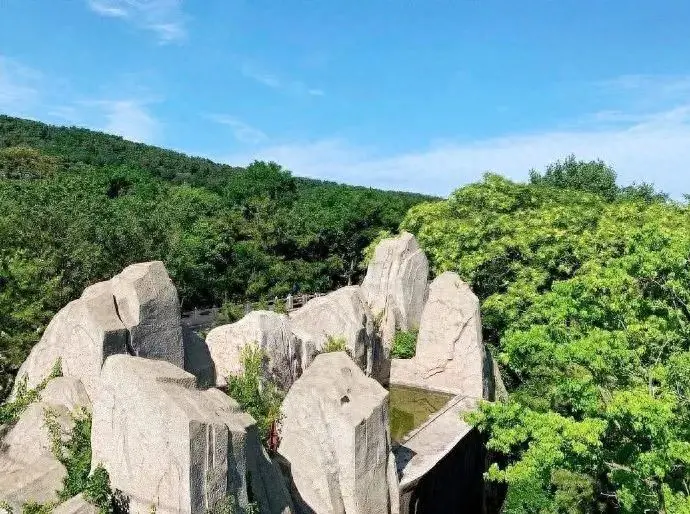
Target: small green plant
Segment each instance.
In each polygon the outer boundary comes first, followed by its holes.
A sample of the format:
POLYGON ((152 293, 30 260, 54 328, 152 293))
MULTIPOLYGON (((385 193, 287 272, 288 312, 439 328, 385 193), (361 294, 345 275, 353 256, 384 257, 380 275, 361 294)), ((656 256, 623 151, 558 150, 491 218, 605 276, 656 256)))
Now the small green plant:
POLYGON ((103 466, 99 464, 87 480, 86 486, 83 492, 85 500, 99 508, 100 514, 108 514, 113 511, 116 495, 111 491, 109 475, 107 471, 103 466))
POLYGON ((281 314, 287 314, 287 310, 286 303, 284 299, 279 299, 279 298, 274 301, 274 305, 273 308, 274 312, 281 314))
POLYGON ((347 344, 345 339, 341 337, 335 337, 328 335, 326 344, 323 347, 320 353, 327 353, 343 351, 347 351, 347 344))
POLYGON ((262 440, 266 442, 273 423, 279 421, 280 411, 283 395, 273 383, 263 378, 262 371, 266 357, 265 352, 256 344, 248 344, 241 350, 241 359, 243 366, 243 372, 238 376, 228 376, 228 394, 238 402, 244 411, 248 412, 256 420, 262 440))
MULTIPOLYGON (((52 453, 66 468, 67 474, 63 480, 63 487, 58 493, 59 500, 64 501, 82 493, 87 501, 98 507, 101 514, 108 514, 114 511, 115 496, 110 487, 109 473, 99 464, 90 475, 92 453, 90 439, 91 429, 91 415, 84 409, 77 410, 73 415, 74 424, 70 434, 64 434, 57 420, 57 414, 52 409, 45 409, 45 423, 48 430, 52 453)), ((42 514, 41 510, 32 514, 42 514)))
POLYGON ((4 510, 7 514, 12 514, 15 512, 14 511, 12 507, 7 501, 1 500, 0 503, 0 509, 4 510))
POLYGON ((409 359, 415 356, 418 331, 416 329, 411 331, 399 331, 395 333, 393 344, 391 351, 391 357, 402 359, 409 359))
POLYGON ((221 307, 214 321, 214 326, 219 326, 234 323, 243 317, 245 313, 244 306, 231 302, 224 302, 221 307))
POLYGON ((47 385, 49 381, 62 375, 61 364, 60 358, 54 364, 50 374, 41 381, 35 388, 29 389, 27 385, 28 383, 28 376, 24 375, 20 378, 17 384, 17 393, 15 399, 7 402, 0 405, 0 425, 4 425, 14 423, 25 409, 31 404, 40 399, 40 394, 47 385))
POLYGON ((22 508, 22 514, 50 514, 58 504, 50 502, 43 504, 38 503, 34 501, 23 503, 22 508))

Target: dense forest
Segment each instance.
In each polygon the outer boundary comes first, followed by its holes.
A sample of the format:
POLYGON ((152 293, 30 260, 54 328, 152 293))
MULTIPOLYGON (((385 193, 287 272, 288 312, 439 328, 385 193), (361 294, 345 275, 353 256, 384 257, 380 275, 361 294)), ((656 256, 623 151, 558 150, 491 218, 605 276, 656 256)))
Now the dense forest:
POLYGON ((179 291, 183 308, 203 307, 283 295, 290 291, 325 291, 358 279, 363 250, 381 230, 395 230, 410 207, 430 197, 296 178, 275 163, 256 162, 245 168, 232 167, 84 129, 58 127, 0 115, 0 399, 6 395, 16 371, 54 313, 93 282, 109 278, 131 262, 159 259, 164 261, 179 291))
POLYGON ((510 393, 506 402, 487 404, 467 419, 484 433, 494 461, 487 478, 507 486, 505 513, 649 513, 688 514, 690 510, 690 211, 686 202, 674 202, 647 184, 619 187, 615 172, 601 161, 583 162, 572 156, 531 174, 528 183, 515 183, 493 173, 456 191, 445 200, 297 178, 275 163, 256 162, 245 168, 232 167, 86 130, 60 127, 0 116, 0 398, 5 395, 15 372, 53 314, 87 285, 114 275, 130 262, 163 259, 176 284, 184 307, 232 304, 284 294, 291 290, 327 290, 359 279, 363 260, 380 234, 405 229, 415 234, 430 259, 433 273, 456 270, 481 299, 485 341, 498 362, 510 393))
POLYGON ((533 171, 529 184, 514 183, 496 174, 487 174, 481 182, 459 188, 445 201, 412 207, 401 227, 415 233, 431 261, 434 273, 456 270, 481 298, 485 339, 501 368, 511 396, 505 403, 488 404, 468 419, 487 435, 489 449, 497 456, 488 474, 490 479, 509 486, 503 512, 514 514, 557 513, 649 513, 688 514, 690 510, 690 210, 685 203, 673 202, 647 185, 618 188, 615 172, 601 162, 578 162, 572 157, 548 167, 544 173, 533 171))

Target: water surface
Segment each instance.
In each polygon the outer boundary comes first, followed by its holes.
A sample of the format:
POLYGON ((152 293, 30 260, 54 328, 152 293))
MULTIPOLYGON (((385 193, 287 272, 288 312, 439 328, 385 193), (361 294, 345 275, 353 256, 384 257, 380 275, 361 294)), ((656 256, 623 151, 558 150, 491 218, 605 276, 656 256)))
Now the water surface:
POLYGON ((431 415, 439 410, 451 399, 452 395, 423 389, 392 385, 389 388, 389 407, 391 438, 393 442, 399 442, 405 435, 425 422, 431 415))

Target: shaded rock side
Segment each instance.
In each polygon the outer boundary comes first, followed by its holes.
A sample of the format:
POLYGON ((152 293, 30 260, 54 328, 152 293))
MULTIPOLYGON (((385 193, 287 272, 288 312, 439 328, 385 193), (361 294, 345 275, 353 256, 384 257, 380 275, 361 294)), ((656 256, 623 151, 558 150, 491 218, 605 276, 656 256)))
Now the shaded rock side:
POLYGON ((112 288, 120 318, 129 332, 130 352, 138 356, 170 362, 180 367, 184 367, 184 357, 179 299, 175 288, 162 262, 154 261, 130 265, 111 280, 112 288))
POLYGON ((57 491, 62 489, 63 481, 67 473, 66 468, 53 456, 51 441, 46 423, 46 410, 50 410, 63 433, 70 433, 74 424, 69 410, 64 406, 50 404, 42 402, 35 402, 27 407, 17 422, 0 442, 0 499, 8 503, 14 512, 21 512, 23 504, 27 502, 47 503, 58 501, 57 491))
POLYGON ((343 339, 347 350, 354 360, 367 375, 371 376, 380 365, 383 353, 374 330, 373 316, 362 294, 359 286, 347 286, 323 296, 312 299, 303 307, 290 313, 290 321, 293 332, 301 342, 303 369, 310 365, 316 355, 323 350, 330 339, 343 339))
POLYGON ((418 337, 415 358, 408 360, 393 360, 390 380, 396 383, 446 391, 473 398, 493 399, 494 392, 493 373, 491 359, 483 344, 479 301, 466 283, 461 280, 456 273, 446 272, 437 277, 430 285, 428 298, 423 311, 418 337))
POLYGON ((297 511, 304 513, 318 513, 384 514, 397 511, 397 475, 391 472, 387 391, 374 380, 367 377, 343 351, 318 355, 289 391, 282 406, 281 440, 278 451, 289 473, 297 511))
MULTIPOLYGON (((379 243, 371 260, 361 287, 364 295, 375 316, 392 316, 395 321, 395 328, 406 331, 419 328, 425 297, 429 267, 427 258, 412 234, 403 231, 398 237, 386 239, 379 243)), ((394 334, 384 333, 383 338, 384 345, 390 345, 394 334)))
POLYGON ((249 344, 256 344, 265 352, 267 359, 265 374, 270 379, 286 391, 302 372, 300 342, 291 331, 288 316, 269 311, 252 311, 235 323, 214 328, 208 333, 206 341, 215 369, 216 382, 218 386, 225 386, 227 377, 231 375, 235 376, 243 372, 242 349, 249 344))
POLYGON ((107 360, 102 370, 100 387, 93 405, 92 446, 93 451, 92 466, 101 464, 109 471, 112 487, 122 490, 129 498, 131 513, 150 512, 153 505, 158 513, 201 513, 220 508, 232 501, 236 502, 236 512, 246 512, 250 496, 257 501, 262 513, 286 513, 291 511, 291 500, 279 474, 260 446, 254 421, 248 414, 241 412, 236 402, 217 389, 202 390, 196 389, 196 377, 165 361, 150 360, 126 355, 115 355, 107 360))
POLYGON ((215 366, 210 351, 206 342, 203 338, 191 329, 187 327, 183 327, 183 336, 185 371, 193 374, 197 379, 197 385, 201 388, 212 387, 216 385, 216 375, 215 366))

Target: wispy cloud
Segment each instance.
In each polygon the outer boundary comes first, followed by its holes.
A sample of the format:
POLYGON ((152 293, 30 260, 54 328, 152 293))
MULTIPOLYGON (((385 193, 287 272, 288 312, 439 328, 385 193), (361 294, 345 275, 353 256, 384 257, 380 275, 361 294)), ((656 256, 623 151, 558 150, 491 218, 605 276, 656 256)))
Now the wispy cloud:
POLYGON ((206 116, 209 119, 217 123, 230 127, 235 138, 242 143, 257 144, 268 140, 268 136, 261 130, 252 126, 233 116, 222 114, 211 114, 206 116))
POLYGON ((241 68, 242 75, 263 85, 270 88, 298 95, 321 96, 325 96, 325 92, 321 89, 308 86, 304 82, 297 80, 293 80, 281 78, 276 75, 256 66, 245 63, 241 68))
POLYGON ((151 31, 155 33, 159 42, 163 44, 180 41, 186 38, 187 34, 186 27, 186 16, 182 9, 182 0, 86 0, 88 6, 94 13, 103 16, 122 19, 137 26, 151 31))
POLYGON ((42 74, 38 71, 0 54, 0 110, 7 113, 21 115, 29 109, 38 101, 40 94, 40 88, 42 80, 42 74))
MULTIPOLYGON (((114 100, 90 100, 77 102, 77 105, 93 109, 97 112, 90 112, 88 126, 109 133, 118 135, 133 141, 150 143, 155 141, 161 130, 160 122, 151 114, 148 104, 139 100, 125 98, 114 100)), ((67 111, 82 119, 84 115, 78 111, 67 111)))
POLYGON ((648 181, 677 198, 690 191, 690 175, 686 170, 690 159, 690 97, 682 93, 686 78, 678 77, 673 79, 636 78, 609 82, 608 88, 617 83, 619 92, 639 88, 639 95, 632 95, 617 108, 586 115, 566 129, 556 129, 526 134, 516 133, 466 142, 446 142, 437 145, 427 144, 417 150, 393 154, 340 139, 328 138, 267 146, 239 154, 225 156, 224 161, 234 164, 245 164, 255 159, 275 160, 299 175, 309 176, 391 189, 399 189, 446 195, 463 184, 478 180, 485 171, 497 171, 517 180, 526 180, 530 168, 540 168, 571 153, 583 159, 603 159, 616 169, 621 184, 648 181), (658 90, 655 103, 642 101, 640 97, 648 95, 650 88, 658 90))

